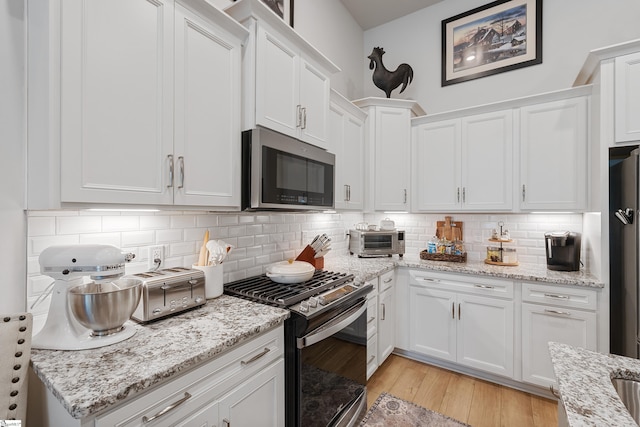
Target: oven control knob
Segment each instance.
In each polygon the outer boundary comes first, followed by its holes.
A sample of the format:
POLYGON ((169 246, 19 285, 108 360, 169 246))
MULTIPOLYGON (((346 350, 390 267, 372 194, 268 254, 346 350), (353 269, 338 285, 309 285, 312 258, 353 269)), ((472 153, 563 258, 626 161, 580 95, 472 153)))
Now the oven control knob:
POLYGON ((317 298, 313 297, 310 297, 308 301, 308 305, 313 308, 316 308, 318 306, 318 302, 317 298))
POLYGON ((309 306, 307 302, 301 302, 300 305, 299 310, 302 312, 308 312, 309 310, 309 306))

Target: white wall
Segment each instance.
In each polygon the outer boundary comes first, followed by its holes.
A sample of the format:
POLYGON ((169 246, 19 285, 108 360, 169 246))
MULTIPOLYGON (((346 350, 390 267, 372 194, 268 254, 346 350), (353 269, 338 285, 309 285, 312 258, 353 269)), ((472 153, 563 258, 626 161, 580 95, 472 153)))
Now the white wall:
MULTIPOLYGON (((428 114, 547 92, 571 87, 589 52, 594 49, 634 39, 640 38, 640 2, 636 0, 543 0, 543 63, 525 68, 441 88, 441 21, 474 8, 487 4, 488 0, 446 0, 427 8, 365 32, 364 47, 367 56, 374 46, 383 46, 386 52, 384 58, 387 69, 393 69, 405 61, 414 68, 414 82, 399 96, 399 90, 392 92, 392 98, 416 99, 428 114)), ((364 96, 384 96, 383 92, 374 86, 371 80, 372 72, 364 66, 364 96)))
POLYGON ((26 271, 26 221, 23 209, 24 199, 25 153, 25 113, 26 109, 25 64, 26 51, 25 2, 21 0, 5 0, 0 3, 0 158, 2 162, 0 169, 0 237, 0 270, 2 274, 0 282, 0 313, 10 314, 26 310, 24 286, 26 271))

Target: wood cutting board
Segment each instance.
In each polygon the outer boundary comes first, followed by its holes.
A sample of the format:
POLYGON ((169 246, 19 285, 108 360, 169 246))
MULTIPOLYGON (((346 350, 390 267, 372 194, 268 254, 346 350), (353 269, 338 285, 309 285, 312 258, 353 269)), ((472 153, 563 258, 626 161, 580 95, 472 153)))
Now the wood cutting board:
POLYGON ((449 216, 445 216, 445 221, 437 221, 436 236, 439 238, 444 238, 451 241, 458 240, 463 240, 463 221, 452 221, 452 218, 449 216))

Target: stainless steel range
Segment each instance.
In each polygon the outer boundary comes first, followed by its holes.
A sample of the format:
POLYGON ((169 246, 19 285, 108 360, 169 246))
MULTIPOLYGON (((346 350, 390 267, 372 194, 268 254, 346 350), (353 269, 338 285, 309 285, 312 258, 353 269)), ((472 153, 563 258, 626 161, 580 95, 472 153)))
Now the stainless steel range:
POLYGON ((350 426, 358 424, 366 409, 366 296, 374 287, 370 284, 355 284, 353 275, 317 270, 311 280, 302 283, 292 284, 277 284, 264 275, 236 281, 225 285, 225 293, 258 302, 289 309, 292 315, 285 323, 285 394, 286 426, 320 427, 333 426, 350 426))

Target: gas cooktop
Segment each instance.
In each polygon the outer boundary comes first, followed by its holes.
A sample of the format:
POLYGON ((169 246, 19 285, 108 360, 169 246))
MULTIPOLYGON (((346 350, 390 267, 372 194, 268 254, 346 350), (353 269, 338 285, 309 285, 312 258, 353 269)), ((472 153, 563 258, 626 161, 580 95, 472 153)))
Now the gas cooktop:
POLYGON ((305 282, 293 284, 283 284, 274 282, 265 275, 256 276, 229 283, 224 285, 224 289, 225 293, 260 302, 285 308, 290 307, 304 300, 317 295, 323 292, 353 281, 355 275, 320 270, 316 270, 312 278, 305 282))

